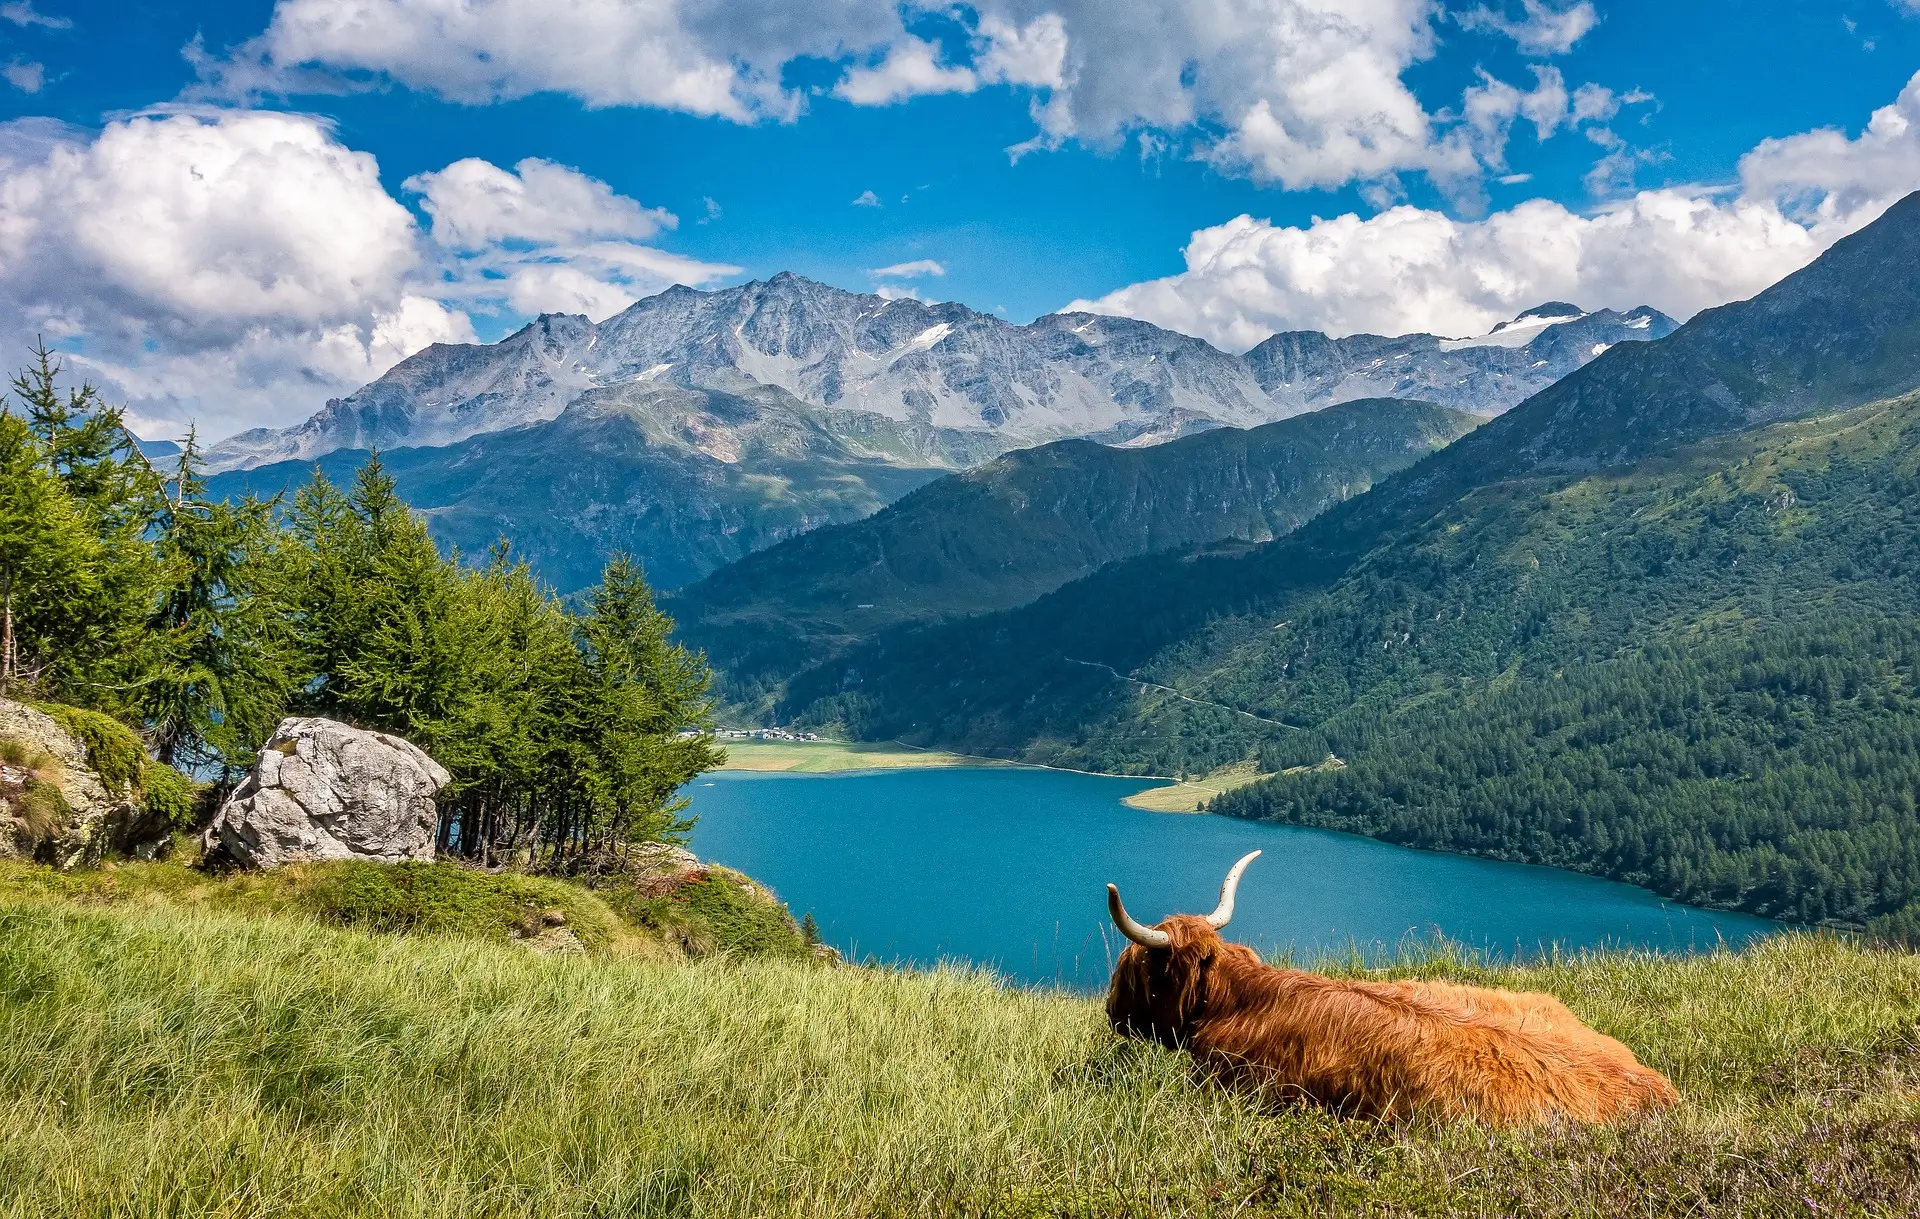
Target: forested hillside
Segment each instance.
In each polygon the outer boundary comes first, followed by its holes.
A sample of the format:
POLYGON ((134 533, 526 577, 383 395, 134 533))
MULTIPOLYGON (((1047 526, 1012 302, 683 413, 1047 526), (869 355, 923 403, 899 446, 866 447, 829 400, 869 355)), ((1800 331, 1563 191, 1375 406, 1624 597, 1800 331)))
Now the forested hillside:
POLYGON ((1719 309, 1660 342, 1611 353, 1497 421, 1273 544, 1213 547, 1121 563, 1017 610, 935 628, 896 630, 793 682, 786 710, 867 734, 1106 769, 1189 773, 1258 755, 1271 770, 1340 755, 1348 769, 1282 778, 1222 802, 1222 809, 1364 830, 1411 842, 1552 862, 1641 881, 1678 897, 1797 917, 1858 922, 1895 915, 1920 894, 1920 871, 1899 842, 1916 840, 1910 619, 1920 600, 1908 576, 1920 561, 1920 434, 1913 397, 1859 406, 1861 398, 1920 384, 1919 303, 1911 277, 1887 272, 1920 263, 1920 200, 1913 199, 1756 300, 1719 309), (1754 424, 1839 407, 1840 413, 1749 430, 1754 424))
POLYGON ((1009 608, 1027 602, 1114 560, 1220 538, 1271 539, 1466 433, 1481 421, 1473 415, 1424 403, 1364 399, 1253 429, 1217 429, 1152 447, 1120 449, 1076 439, 1010 453, 978 468, 939 479, 866 520, 819 529, 739 560, 672 598, 667 607, 679 623, 679 637, 710 656, 737 702, 757 703, 787 677, 888 626, 1009 608))

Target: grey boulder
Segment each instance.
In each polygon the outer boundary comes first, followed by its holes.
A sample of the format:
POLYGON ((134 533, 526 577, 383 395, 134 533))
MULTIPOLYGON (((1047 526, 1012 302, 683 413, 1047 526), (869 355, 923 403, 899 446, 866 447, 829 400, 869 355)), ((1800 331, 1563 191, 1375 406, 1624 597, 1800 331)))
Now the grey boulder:
POLYGON ((355 859, 390 863, 434 858, 438 820, 435 796, 450 780, 448 772, 418 747, 395 735, 354 728, 329 719, 295 717, 281 721, 246 779, 221 808, 208 832, 208 848, 218 848, 244 866, 270 868, 294 862, 355 859))

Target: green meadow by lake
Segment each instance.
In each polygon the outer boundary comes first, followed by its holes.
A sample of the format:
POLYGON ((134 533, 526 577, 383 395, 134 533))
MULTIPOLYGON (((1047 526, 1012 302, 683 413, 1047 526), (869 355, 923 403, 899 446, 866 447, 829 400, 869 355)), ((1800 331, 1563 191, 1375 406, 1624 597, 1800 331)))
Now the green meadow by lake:
POLYGON ((1153 782, 1024 768, 957 768, 828 774, 719 772, 692 785, 695 851, 769 883, 797 913, 812 912, 826 940, 851 957, 926 964, 951 958, 989 965, 1025 981, 1101 987, 1120 946, 1105 914, 1103 885, 1118 882, 1132 911, 1151 921, 1172 912, 1211 909, 1226 867, 1247 850, 1264 851, 1247 875, 1230 935, 1263 950, 1311 955, 1350 948, 1389 949, 1409 938, 1437 934, 1504 957, 1609 945, 1684 951, 1745 942, 1777 926, 1757 918, 1676 905, 1638 888, 1553 869, 1409 850, 1353 836, 1218 817, 1154 813, 1120 803, 1153 782))

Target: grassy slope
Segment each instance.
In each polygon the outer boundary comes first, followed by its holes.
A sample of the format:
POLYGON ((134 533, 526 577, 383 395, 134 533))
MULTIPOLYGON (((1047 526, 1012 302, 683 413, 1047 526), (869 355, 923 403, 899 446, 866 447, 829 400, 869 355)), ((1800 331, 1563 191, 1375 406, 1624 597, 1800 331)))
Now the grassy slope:
POLYGON ((490 873, 446 863, 329 862, 215 876, 177 862, 122 862, 69 871, 0 861, 0 901, 52 901, 87 907, 282 918, 382 932, 436 934, 555 950, 666 960, 721 953, 770 954, 812 959, 791 916, 768 892, 725 868, 709 868, 676 885, 661 878, 605 878, 596 886, 510 872, 490 873))
POLYGON ((20 899, 0 904, 0 1215, 940 1215, 1433 1214, 1908 1214, 1920 1203, 1919 958, 1788 936, 1754 952, 1675 961, 1615 954, 1491 972, 1445 956, 1399 969, 1550 990, 1673 1076, 1689 1100, 1677 1113, 1627 1128, 1496 1134, 1470 1125, 1385 1128, 1259 1104, 1200 1083, 1177 1054, 1112 1040, 1093 1001, 1004 987, 987 976, 820 969, 765 960, 666 965, 619 957, 540 959, 513 947, 435 935, 404 939, 172 907, 98 909, 20 899))

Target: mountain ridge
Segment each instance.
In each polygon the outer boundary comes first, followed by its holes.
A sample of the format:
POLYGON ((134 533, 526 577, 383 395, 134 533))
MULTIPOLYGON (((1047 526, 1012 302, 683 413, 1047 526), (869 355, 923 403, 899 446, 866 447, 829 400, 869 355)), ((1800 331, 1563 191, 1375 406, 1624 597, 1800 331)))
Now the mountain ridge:
POLYGON ((622 384, 661 383, 738 395, 772 385, 816 409, 870 414, 889 421, 989 436, 1002 451, 1074 436, 1112 443, 1154 443, 1213 426, 1253 427, 1341 401, 1392 395, 1495 415, 1610 345, 1660 336, 1673 322, 1645 306, 1628 314, 1531 311, 1479 338, 1277 335, 1243 357, 1137 319, 1090 313, 1049 314, 1021 327, 961 305, 847 292, 787 273, 713 292, 675 285, 597 324, 579 315, 544 314, 495 344, 434 344, 292 428, 245 431, 208 449, 209 468, 216 472, 313 457, 346 448, 431 447, 553 420, 580 395, 622 384), (1538 319, 1516 347, 1514 325, 1538 319))

